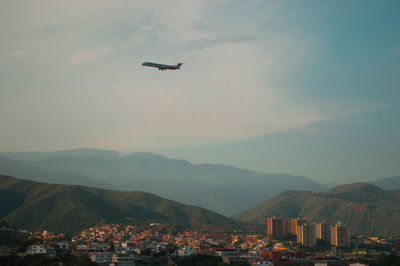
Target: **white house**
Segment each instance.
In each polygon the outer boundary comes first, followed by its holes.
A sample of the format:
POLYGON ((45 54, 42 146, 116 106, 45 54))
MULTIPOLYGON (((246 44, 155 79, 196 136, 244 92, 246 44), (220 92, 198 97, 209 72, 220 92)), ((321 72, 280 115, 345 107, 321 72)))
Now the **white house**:
POLYGON ((192 248, 186 247, 183 248, 178 250, 177 251, 177 255, 180 256, 188 256, 195 255, 197 254, 197 250, 192 248))
POLYGON ((90 257, 91 261, 100 264, 109 264, 111 261, 111 252, 92 252, 90 255, 90 257))
POLYGON ((71 243, 71 242, 65 240, 63 241, 58 242, 58 247, 62 250, 70 250, 72 246, 71 243))
POLYGON ((130 266, 135 265, 134 260, 134 255, 132 254, 112 254, 111 263, 108 265, 123 265, 130 266))
POLYGON ((50 255, 54 255, 56 254, 55 250, 53 246, 48 244, 43 244, 39 243, 37 244, 33 244, 29 246, 28 247, 26 252, 29 254, 33 255, 36 254, 50 255))

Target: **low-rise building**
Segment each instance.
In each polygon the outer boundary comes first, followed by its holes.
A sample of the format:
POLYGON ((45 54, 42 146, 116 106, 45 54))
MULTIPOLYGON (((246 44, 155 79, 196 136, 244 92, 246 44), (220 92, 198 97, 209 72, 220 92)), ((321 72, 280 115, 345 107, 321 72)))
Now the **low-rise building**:
POLYGON ((273 261, 269 259, 265 259, 261 258, 259 259, 254 259, 253 261, 249 261, 249 264, 253 266, 273 266, 275 265, 273 261))
POLYGON ((56 254, 56 252, 53 246, 49 244, 38 243, 36 244, 29 245, 26 252, 31 255, 41 254, 44 255, 50 255, 52 256, 56 254))
POLYGON ((183 247, 185 248, 179 249, 177 251, 177 255, 180 256, 188 256, 195 255, 197 254, 197 250, 193 248, 187 247, 183 247))
POLYGON ((58 246, 60 250, 70 250, 72 247, 71 242, 65 240, 63 241, 58 242, 58 246))
POLYGON ((90 257, 91 261, 99 264, 108 265, 111 261, 111 252, 94 252, 90 254, 90 257))
POLYGON ((221 257, 224 263, 239 262, 247 261, 247 258, 242 258, 239 256, 240 252, 240 250, 239 249, 231 248, 219 248, 215 249, 215 255, 221 257))
POLYGON ((128 266, 135 265, 134 260, 134 255, 132 254, 112 254, 110 266, 120 265, 124 265, 128 266))

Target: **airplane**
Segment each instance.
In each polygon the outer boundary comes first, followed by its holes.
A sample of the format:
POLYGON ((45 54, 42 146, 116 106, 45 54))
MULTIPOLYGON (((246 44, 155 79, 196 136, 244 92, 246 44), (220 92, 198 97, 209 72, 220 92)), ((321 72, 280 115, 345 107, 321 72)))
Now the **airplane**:
POLYGON ((175 70, 180 69, 180 68, 183 63, 179 63, 176 65, 167 65, 156 63, 149 62, 146 62, 142 63, 142 66, 145 66, 158 68, 158 70, 163 70, 161 71, 168 70, 175 70))

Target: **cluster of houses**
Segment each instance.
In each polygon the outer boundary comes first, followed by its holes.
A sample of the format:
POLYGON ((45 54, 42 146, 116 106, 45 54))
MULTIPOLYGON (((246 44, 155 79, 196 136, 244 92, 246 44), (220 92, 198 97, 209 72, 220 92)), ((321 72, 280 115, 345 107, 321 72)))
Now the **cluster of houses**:
MULTIPOLYGON (((283 265, 289 262, 313 265, 348 265, 359 266, 368 264, 352 260, 328 259, 324 257, 315 257, 312 253, 297 252, 284 243, 271 241, 271 238, 265 235, 231 234, 218 233, 188 232, 169 233, 157 224, 146 230, 138 230, 137 226, 130 225, 111 224, 87 228, 72 238, 71 242, 61 241, 54 243, 38 244, 31 245, 26 252, 30 254, 45 254, 50 255, 55 254, 56 250, 55 244, 59 245, 57 249, 71 248, 74 255, 88 255, 92 261, 101 265, 141 265, 152 256, 166 256, 170 258, 192 256, 198 254, 217 256, 222 258, 224 263, 247 262, 251 265, 283 265)), ((48 237, 48 233, 42 236, 48 237)))
MULTIPOLYGON (((158 224, 153 224, 144 231, 133 225, 108 224, 85 229, 70 240, 66 240, 63 235, 52 234, 46 231, 39 233, 32 234, 32 239, 38 242, 27 247, 26 254, 37 254, 53 256, 60 252, 68 250, 74 255, 83 255, 88 256, 90 260, 101 265, 151 265, 152 260, 156 257, 163 257, 169 260, 170 264, 174 264, 174 260, 198 254, 216 256, 226 263, 246 262, 252 265, 284 265, 288 263, 295 263, 303 265, 345 265, 360 266, 368 264, 359 260, 365 253, 349 249, 347 254, 332 254, 331 250, 321 254, 299 251, 297 241, 281 241, 271 238, 271 235, 237 233, 225 233, 195 232, 189 231, 172 233, 168 228, 158 224)), ((372 237, 353 240, 360 245, 382 245, 386 240, 372 237)))

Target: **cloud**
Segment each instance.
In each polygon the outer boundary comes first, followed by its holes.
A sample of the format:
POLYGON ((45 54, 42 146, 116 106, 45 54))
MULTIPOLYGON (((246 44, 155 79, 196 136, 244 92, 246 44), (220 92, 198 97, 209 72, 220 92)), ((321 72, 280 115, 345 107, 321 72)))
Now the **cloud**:
POLYGON ((40 33, 51 34, 59 33, 66 30, 67 29, 73 25, 51 25, 53 26, 48 26, 44 28, 39 31, 40 33))
POLYGON ((118 20, 113 22, 109 25, 105 25, 105 26, 100 28, 96 34, 100 37, 109 42, 123 42, 130 39, 131 36, 140 32, 142 30, 141 29, 137 27, 137 22, 134 20, 130 20, 120 19, 118 20))
POLYGON ((113 53, 113 49, 109 48, 102 48, 104 49, 92 50, 83 50, 75 53, 70 59, 70 63, 73 64, 79 64, 93 60, 104 56, 113 53))
MULTIPOLYGON (((280 76, 284 73, 290 75, 292 66, 297 65, 296 59, 304 64, 303 56, 311 46, 306 38, 300 38, 291 32, 275 33, 265 36, 252 29, 252 24, 246 17, 236 18, 224 17, 223 10, 212 18, 204 18, 203 14, 212 7, 203 8, 191 3, 184 4, 184 10, 178 15, 175 7, 154 5, 141 9, 133 9, 136 15, 125 16, 125 10, 110 8, 110 19, 99 16, 86 18, 91 20, 90 25, 65 31, 53 37, 62 39, 65 33, 66 44, 74 46, 73 37, 79 35, 79 47, 114 47, 121 54, 127 55, 107 70, 107 79, 96 73, 96 79, 91 80, 89 85, 82 90, 82 79, 79 75, 68 81, 81 95, 82 91, 92 92, 85 96, 91 99, 89 104, 76 105, 76 96, 71 104, 61 96, 65 105, 73 104, 77 114, 65 114, 76 128, 84 128, 85 134, 103 145, 112 143, 117 148, 129 147, 139 145, 147 146, 168 144, 177 145, 184 141, 189 144, 250 137, 266 133, 302 127, 325 118, 322 113, 300 103, 293 104, 289 94, 284 94, 285 89, 270 84, 272 79, 280 76), (181 60, 188 63, 181 71, 160 73, 152 70, 131 67, 152 59, 162 62, 181 60), (90 123, 79 123, 83 118, 77 113, 85 113, 90 119, 90 123), (289 51, 296 54, 293 58, 282 60, 281 56, 289 51), (108 80, 119 80, 126 85, 116 84, 108 80), (221 20, 226 27, 215 27, 211 25, 220 25, 221 20), (201 22, 205 22, 209 26, 200 27, 201 22), (102 130, 93 132, 94 127, 102 130), (105 129, 104 124, 112 125, 105 129), (152 15, 141 16, 140 13, 152 15), (88 109, 97 111, 92 113, 88 109)), ((73 46, 75 52, 69 59, 70 64, 81 64, 104 56, 114 51, 110 48, 80 50, 73 46)), ((86 69, 85 77, 93 75, 92 69, 86 69)), ((70 89, 67 94, 73 94, 70 89)))
POLYGON ((25 51, 27 50, 20 49, 22 50, 18 50, 14 51, 13 56, 16 57, 20 57, 25 56, 27 52, 25 51))
POLYGON ((400 46, 399 44, 396 48, 395 46, 394 52, 396 55, 400 55, 400 46))
POLYGON ((148 38, 145 34, 141 33, 136 33, 138 34, 133 34, 130 38, 131 43, 134 44, 143 44, 147 42, 148 38))
POLYGON ((231 35, 224 36, 213 38, 200 38, 192 40, 183 44, 184 47, 188 50, 193 50, 204 49, 208 47, 225 43, 237 43, 256 40, 256 38, 252 36, 245 36, 235 35, 231 34, 231 35))
MULTIPOLYGON (((42 114, 27 120, 19 132, 30 132, 32 120, 43 127, 54 128, 53 141, 49 146, 62 145, 63 137, 69 141, 67 145, 105 145, 122 148, 140 145, 144 147, 155 145, 180 145, 183 141, 192 144, 252 137, 266 133, 283 131, 295 128, 306 128, 316 122, 342 118, 364 112, 368 104, 349 102, 341 104, 318 99, 306 101, 307 93, 297 96, 299 88, 284 81, 293 79, 295 73, 313 63, 316 44, 318 40, 291 21, 302 21, 285 13, 285 8, 262 2, 247 2, 243 5, 236 2, 195 1, 177 2, 180 6, 179 11, 174 4, 154 1, 126 2, 122 5, 100 0, 94 5, 85 6, 78 2, 69 1, 53 4, 52 0, 40 5, 32 4, 25 20, 18 21, 18 36, 28 36, 18 42, 28 41, 31 60, 22 66, 29 75, 24 79, 9 79, 10 87, 37 88, 34 92, 37 97, 37 105, 42 114), (188 63, 180 71, 162 72, 142 68, 139 63, 153 60, 157 62, 176 63, 181 60, 188 63), (104 57, 105 62, 115 50, 119 58, 101 68, 90 67, 77 71, 70 71, 74 66, 104 57), (32 27, 46 33, 39 36, 30 37, 32 27), (74 137, 65 134, 72 128, 76 129, 74 137), (40 81, 49 76, 53 77, 44 84, 40 81), (58 64, 66 61, 71 64, 58 64), (54 101, 47 100, 52 96, 54 101)), ((47 143, 45 139, 20 137, 33 143, 47 143)), ((30 110, 24 111, 16 110, 22 120, 30 115, 30 110)), ((26 50, 15 51, 13 56, 24 56, 26 50)), ((5 96, 5 102, 4 109, 10 109, 11 104, 5 96)), ((26 106, 32 106, 32 97, 26 97, 26 106)), ((16 41, 8 47, 19 47, 16 41)), ((15 140, 15 145, 23 142, 15 140)))

